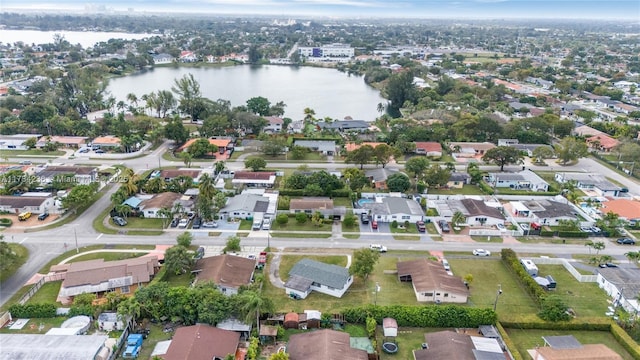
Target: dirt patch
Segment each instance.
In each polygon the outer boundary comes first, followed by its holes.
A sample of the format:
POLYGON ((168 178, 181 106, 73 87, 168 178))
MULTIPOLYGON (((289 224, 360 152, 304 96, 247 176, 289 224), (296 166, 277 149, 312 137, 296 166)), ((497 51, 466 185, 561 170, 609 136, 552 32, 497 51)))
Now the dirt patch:
POLYGON ((460 242, 471 243, 475 243, 475 241, 468 235, 448 235, 442 234, 442 238, 444 242, 460 242))
POLYGON ((35 226, 46 225, 54 221, 59 218, 60 215, 52 214, 42 221, 38 220, 38 214, 33 214, 30 218, 25 221, 19 221, 18 216, 14 215, 5 214, 0 216, 0 218, 6 218, 11 219, 13 223, 10 228, 30 228, 35 226))

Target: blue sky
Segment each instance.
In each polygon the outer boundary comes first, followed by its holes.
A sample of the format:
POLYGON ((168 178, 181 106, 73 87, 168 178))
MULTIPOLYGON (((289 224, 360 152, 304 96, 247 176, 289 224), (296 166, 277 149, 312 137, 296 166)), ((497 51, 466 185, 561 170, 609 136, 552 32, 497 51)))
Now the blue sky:
POLYGON ((293 15, 306 15, 348 17, 400 17, 423 18, 518 18, 522 19, 541 18, 575 18, 640 20, 640 0, 634 0, 485 0, 95 0, 91 1, 81 0, 60 0, 56 1, 36 0, 2 0, 0 10, 5 11, 12 9, 51 10, 83 10, 86 4, 103 5, 111 9, 122 11, 132 8, 136 11, 188 12, 228 14, 254 14, 288 16, 293 15))

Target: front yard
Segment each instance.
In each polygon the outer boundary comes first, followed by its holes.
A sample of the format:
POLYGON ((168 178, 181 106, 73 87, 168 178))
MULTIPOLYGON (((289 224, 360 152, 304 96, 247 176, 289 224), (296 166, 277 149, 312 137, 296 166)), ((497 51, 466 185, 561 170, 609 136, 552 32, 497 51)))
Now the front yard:
POLYGON ((392 226, 390 226, 390 230, 395 240, 402 240, 419 241, 420 237, 419 233, 415 224, 410 224, 405 227, 404 224, 400 224, 395 228, 392 226), (411 234, 417 234, 415 235, 409 235, 411 234))
POLYGON ((484 194, 478 186, 474 185, 464 185, 462 189, 450 188, 452 189, 428 189, 428 194, 447 195, 482 195, 484 194))

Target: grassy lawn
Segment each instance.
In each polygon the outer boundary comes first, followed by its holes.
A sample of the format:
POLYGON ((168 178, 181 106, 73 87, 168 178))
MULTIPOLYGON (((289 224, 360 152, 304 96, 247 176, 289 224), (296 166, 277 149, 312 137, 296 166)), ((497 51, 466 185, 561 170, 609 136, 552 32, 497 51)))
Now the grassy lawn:
MULTIPOLYGON (((268 281, 265 282, 263 289, 263 294, 274 302, 276 311, 285 311, 283 312, 296 311, 301 312, 306 309, 317 309, 323 312, 337 313, 342 309, 371 301, 367 288, 361 279, 356 278, 352 285, 342 298, 337 298, 324 294, 313 292, 304 300, 295 300, 288 297, 283 289, 276 288, 268 281)), ((284 282, 288 277, 288 273, 295 263, 303 258, 307 258, 323 262, 340 266, 346 266, 347 260, 347 256, 313 256, 287 255, 282 257, 279 269, 280 276, 284 282)), ((368 287, 372 288, 370 280, 368 287)), ((268 266, 272 266, 270 262, 268 266)))
POLYGON ((541 336, 551 336, 572 335, 583 344, 596 344, 600 343, 604 344, 619 354, 626 360, 632 360, 633 358, 615 339, 609 332, 599 331, 579 331, 575 330, 569 331, 547 330, 540 330, 528 329, 524 330, 516 329, 505 329, 515 344, 519 353, 524 356, 528 356, 526 350, 534 348, 537 346, 543 346, 544 342, 541 336))
POLYGON ((156 219, 154 218, 150 219, 144 218, 130 217, 125 220, 129 223, 125 227, 131 228, 142 229, 151 229, 162 230, 163 226, 162 219, 156 219))
POLYGON ((32 304, 37 303, 55 303, 61 286, 62 281, 55 281, 49 282, 44 284, 27 302, 32 304))
POLYGON ((30 319, 28 323, 20 330, 12 330, 7 327, 0 328, 0 333, 7 334, 44 334, 52 328, 59 328, 64 321, 67 320, 67 317, 55 317, 53 318, 34 318, 30 319), (40 331, 40 326, 43 328, 40 331))
MULTIPOLYGON (((97 244, 99 245, 94 245, 82 247, 78 249, 80 253, 88 251, 108 248, 113 249, 130 249, 151 250, 155 248, 155 245, 135 245, 123 244, 115 245, 97 244)), ((45 274, 49 272, 51 266, 57 264, 70 257, 77 254, 76 249, 72 249, 58 256, 50 261, 39 270, 39 273, 45 274)))
POLYGON ((503 242, 503 238, 502 237, 492 236, 488 237, 482 236, 471 236, 472 239, 477 242, 490 243, 501 243, 503 242))
MULTIPOLYGON (((384 270, 396 270, 396 265, 398 261, 405 261, 415 259, 411 257, 402 257, 383 255, 380 258, 368 280, 370 290, 368 295, 372 304, 376 300, 374 292, 376 282, 380 285, 380 290, 377 295, 377 305, 392 305, 396 304, 413 305, 417 305, 416 297, 410 282, 400 282, 396 274, 385 274, 384 270)), ((408 255, 417 256, 415 252, 408 255)), ((352 304, 355 306, 359 304, 352 304)))
POLYGON ((285 232, 273 232, 272 231, 271 236, 275 238, 327 238, 331 237, 332 233, 310 233, 300 234, 285 232))
POLYGON ((253 222, 250 220, 243 219, 240 221, 239 230, 243 230, 248 231, 252 230, 252 226, 253 222))
POLYGON ((538 268, 541 276, 551 275, 557 282, 558 286, 557 290, 549 293, 561 297, 569 307, 573 308, 576 313, 577 317, 594 317, 605 316, 608 304, 605 292, 600 289, 596 283, 580 283, 567 271, 560 265, 539 265, 538 268))
POLYGON ((174 287, 181 286, 188 287, 190 286, 193 279, 190 273, 186 273, 188 274, 175 275, 171 274, 166 275, 163 281, 169 284, 170 287, 174 287))
POLYGON ((10 266, 0 273, 0 283, 1 283, 10 277, 24 264, 28 257, 28 252, 27 248, 19 244, 15 243, 8 243, 9 247, 13 253, 15 253, 17 257, 15 262, 13 262, 10 266))
POLYGON ((271 229, 274 230, 303 231, 321 231, 330 232, 332 228, 332 224, 324 224, 324 223, 319 226, 315 225, 309 220, 302 224, 298 223, 294 218, 289 218, 289 223, 282 225, 276 222, 272 222, 271 229))
POLYGON ((417 227, 413 224, 409 224, 409 226, 405 228, 399 228, 401 227, 396 228, 390 227, 391 233, 394 234, 393 237, 396 240, 400 240, 417 241, 421 240, 419 235, 407 235, 410 234, 419 234, 417 227))
MULTIPOLYGON (((174 333, 172 332, 164 333, 163 328, 161 324, 153 324, 149 324, 150 333, 147 339, 144 340, 139 354, 139 359, 149 359, 154 348, 158 342, 167 340, 171 339, 174 333)), ((119 360, 123 357, 118 357, 119 360)))
POLYGON ((148 254, 146 253, 140 253, 122 252, 124 253, 116 252, 98 252, 96 253, 92 253, 83 255, 73 259, 68 262, 69 263, 99 259, 104 259, 104 261, 114 261, 128 259, 132 258, 136 258, 148 254))
MULTIPOLYGON (((431 328, 411 328, 399 327, 398 331, 398 335, 395 340, 398 345, 398 352, 395 354, 388 354, 382 351, 380 353, 380 359, 382 360, 389 359, 387 360, 396 359, 413 359, 413 352, 411 351, 421 349, 421 344, 425 342, 424 334, 432 332, 441 331, 447 329, 431 328)), ((379 345, 381 346, 384 341, 383 331, 381 326, 378 326, 376 336, 379 345)))
POLYGON ((43 150, 38 149, 24 150, 7 150, 5 149, 0 152, 3 157, 29 156, 34 156, 32 155, 39 156, 56 157, 61 156, 66 154, 66 152, 59 150, 47 152, 43 150))
POLYGON ((337 197, 333 199, 334 207, 344 206, 348 209, 349 209, 353 208, 353 204, 351 200, 351 199, 344 197, 337 197))
POLYGON ((428 194, 451 195, 482 195, 483 193, 479 187, 475 185, 464 185, 462 189, 429 189, 428 194))
POLYGON ((436 228, 434 223, 429 222, 425 224, 426 230, 428 234, 439 235, 439 234, 436 228))
POLYGON ((495 300, 499 283, 503 291, 502 295, 498 298, 497 311, 499 319, 506 319, 511 314, 535 313, 539 310, 536 305, 517 280, 503 264, 501 260, 491 260, 481 259, 473 260, 448 258, 452 271, 456 276, 463 277, 467 274, 471 274, 474 278, 470 283, 470 287, 471 295, 469 299, 469 305, 477 307, 488 307, 492 308, 495 300))
POLYGON ((353 227, 347 227, 343 221, 341 224, 341 228, 343 233, 343 237, 344 237, 348 239, 356 239, 360 238, 359 227, 356 222, 353 227))
POLYGON ((526 236, 524 237, 518 237, 518 241, 522 243, 538 243, 561 244, 575 244, 579 245, 584 244, 589 240, 586 238, 564 238, 554 237, 526 236))

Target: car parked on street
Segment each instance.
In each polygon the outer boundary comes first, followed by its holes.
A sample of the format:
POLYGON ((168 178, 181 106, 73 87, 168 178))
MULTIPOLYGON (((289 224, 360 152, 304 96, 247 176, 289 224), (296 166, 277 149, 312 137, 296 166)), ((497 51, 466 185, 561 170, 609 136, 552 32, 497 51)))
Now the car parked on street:
POLYGON ((481 249, 474 249, 473 251, 473 255, 476 256, 490 256, 491 254, 491 252, 487 250, 481 249))
POLYGON ((202 225, 203 228, 216 228, 218 227, 218 223, 215 221, 207 221, 209 222, 204 222, 202 225))
POLYGON ((375 250, 382 253, 387 252, 387 247, 379 244, 370 244, 370 249, 375 250))
POLYGON ((625 238, 621 238, 617 239, 617 243, 619 244, 628 245, 635 245, 636 241, 633 239, 626 237, 625 238))

